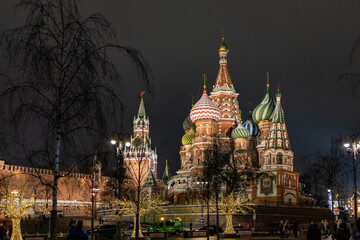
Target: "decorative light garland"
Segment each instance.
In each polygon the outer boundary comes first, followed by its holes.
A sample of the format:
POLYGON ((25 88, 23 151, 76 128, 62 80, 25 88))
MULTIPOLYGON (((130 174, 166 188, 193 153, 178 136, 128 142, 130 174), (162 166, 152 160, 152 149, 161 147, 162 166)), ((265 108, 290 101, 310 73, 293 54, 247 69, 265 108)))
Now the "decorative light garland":
MULTIPOLYGON (((159 196, 161 195, 154 195, 150 196, 145 192, 141 192, 140 195, 140 204, 139 219, 144 215, 148 214, 152 212, 156 212, 157 213, 166 211, 167 210, 161 207, 163 205, 169 204, 169 202, 164 200, 159 196)), ((134 217, 134 226, 136 225, 137 198, 136 196, 135 196, 131 198, 127 198, 117 199, 112 202, 113 207, 114 205, 114 210, 118 211, 118 215, 124 214, 129 215, 133 215, 134 217)), ((139 224, 139 237, 143 237, 141 230, 140 223, 139 224)), ((133 232, 131 237, 135 237, 135 227, 133 232)))
MULTIPOLYGON (((226 217, 226 228, 224 232, 226 234, 235 234, 234 227, 233 229, 232 216, 233 214, 238 213, 246 214, 250 212, 254 212, 255 210, 256 203, 251 201, 246 197, 235 197, 233 193, 234 192, 222 197, 218 202, 218 207, 220 212, 224 213, 226 217)), ((215 197, 212 198, 211 210, 214 211, 216 206, 215 205, 215 197)))
POLYGON ((8 187, 2 194, 2 198, 0 201, 0 210, 5 216, 10 218, 12 222, 13 226, 12 234, 10 240, 22 240, 21 229, 20 223, 22 218, 28 214, 31 208, 36 206, 40 207, 42 211, 48 214, 49 213, 48 209, 43 206, 39 203, 36 203, 35 199, 36 195, 32 195, 30 199, 24 199, 24 191, 16 192, 18 191, 11 191, 8 187))

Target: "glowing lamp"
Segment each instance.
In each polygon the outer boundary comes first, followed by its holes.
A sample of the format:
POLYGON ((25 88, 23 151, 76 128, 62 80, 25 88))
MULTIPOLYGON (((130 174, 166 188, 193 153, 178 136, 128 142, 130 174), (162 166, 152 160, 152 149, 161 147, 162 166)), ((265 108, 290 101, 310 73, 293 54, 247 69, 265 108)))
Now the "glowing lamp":
POLYGON ((126 147, 130 147, 131 145, 131 143, 129 142, 127 142, 125 143, 126 147))
POLYGON ((109 142, 113 145, 115 145, 117 141, 116 140, 112 140, 109 142))
POLYGON ((166 219, 163 217, 161 217, 160 220, 163 221, 166 219))
POLYGON ((345 143, 344 146, 346 148, 347 148, 351 145, 349 143, 345 143))

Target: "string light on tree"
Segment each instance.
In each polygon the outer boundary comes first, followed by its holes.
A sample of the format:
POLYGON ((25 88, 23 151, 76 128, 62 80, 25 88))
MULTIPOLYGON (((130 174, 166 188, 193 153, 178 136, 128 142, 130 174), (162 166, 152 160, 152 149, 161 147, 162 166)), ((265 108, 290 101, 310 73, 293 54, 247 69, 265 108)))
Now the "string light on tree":
MULTIPOLYGON (((169 202, 164 200, 158 195, 152 195, 151 197, 145 192, 141 192, 140 194, 139 215, 139 219, 143 216, 150 213, 155 212, 153 213, 158 213, 166 211, 167 210, 161 207, 163 205, 169 204, 169 202)), ((119 215, 123 214, 130 215, 134 216, 134 226, 136 225, 136 221, 137 205, 136 198, 127 199, 123 198, 122 200, 117 199, 111 203, 113 204, 115 210, 117 211, 119 215)), ((139 223, 139 237, 143 237, 143 236, 141 231, 140 222, 139 223)), ((135 230, 135 226, 131 237, 135 237, 136 233, 135 230)))
POLYGON ((36 203, 35 199, 35 195, 32 195, 30 199, 24 199, 24 191, 11 191, 8 187, 2 194, 2 198, 0 202, 0 212, 4 214, 7 217, 11 219, 13 227, 12 235, 10 240, 22 240, 21 230, 20 223, 22 217, 26 216, 33 207, 37 206, 41 208, 43 212, 48 213, 47 209, 41 205, 36 203))
MULTIPOLYGON (((255 210, 256 203, 255 202, 251 202, 248 198, 244 197, 235 197, 233 193, 233 192, 223 197, 222 198, 219 202, 219 211, 225 214, 226 218, 226 228, 224 232, 226 234, 235 234, 235 232, 233 228, 232 219, 232 215, 236 213, 246 214, 250 212, 254 212, 255 210)), ((212 208, 216 207, 213 203, 212 208)), ((215 202, 215 199, 213 199, 212 202, 215 202)))

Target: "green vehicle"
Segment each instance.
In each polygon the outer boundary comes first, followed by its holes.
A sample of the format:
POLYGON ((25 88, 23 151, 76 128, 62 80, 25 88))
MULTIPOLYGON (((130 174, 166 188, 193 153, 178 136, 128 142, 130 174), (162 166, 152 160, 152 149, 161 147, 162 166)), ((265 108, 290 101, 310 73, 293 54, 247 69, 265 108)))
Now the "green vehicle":
POLYGON ((153 226, 149 227, 148 230, 150 232, 165 232, 179 234, 183 231, 183 223, 181 219, 182 218, 166 219, 163 216, 162 218, 161 216, 160 221, 156 222, 153 226))

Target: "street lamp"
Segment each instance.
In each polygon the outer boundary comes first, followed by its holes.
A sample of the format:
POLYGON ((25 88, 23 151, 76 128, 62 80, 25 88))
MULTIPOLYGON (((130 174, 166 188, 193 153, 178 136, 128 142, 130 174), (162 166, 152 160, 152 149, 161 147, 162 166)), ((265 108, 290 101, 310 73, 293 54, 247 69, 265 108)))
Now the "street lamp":
POLYGON ((110 140, 110 142, 114 147, 119 141, 117 148, 116 146, 116 152, 117 166, 116 173, 117 187, 115 197, 118 198, 120 197, 120 187, 122 183, 124 173, 125 173, 123 165, 124 158, 123 153, 128 148, 131 146, 131 143, 128 141, 125 142, 125 146, 123 146, 123 142, 122 140, 118 141, 114 139, 110 140))
POLYGON ((353 136, 349 136, 349 137, 351 141, 350 143, 348 142, 345 143, 344 146, 349 154, 349 155, 353 154, 353 164, 354 184, 353 188, 354 200, 354 227, 356 227, 357 215, 357 210, 358 212, 357 205, 357 186, 356 175, 357 171, 356 166, 356 158, 358 153, 359 155, 360 151, 360 142, 356 143, 358 135, 351 135, 353 136))

